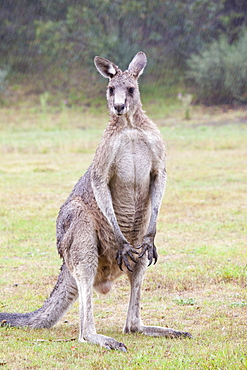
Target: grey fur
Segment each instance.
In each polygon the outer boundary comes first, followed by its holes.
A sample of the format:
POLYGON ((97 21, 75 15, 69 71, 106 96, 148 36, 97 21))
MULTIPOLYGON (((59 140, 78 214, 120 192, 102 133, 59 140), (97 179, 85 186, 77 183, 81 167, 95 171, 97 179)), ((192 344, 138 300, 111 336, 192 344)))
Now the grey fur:
POLYGON ((88 170, 75 186, 71 194, 60 210, 57 220, 57 249, 64 262, 57 283, 50 296, 41 308, 33 312, 22 314, 0 313, 0 321, 3 325, 8 324, 12 326, 29 326, 33 328, 49 328, 57 322, 79 295, 80 315, 80 327, 79 340, 98 344, 108 349, 118 349, 126 352, 126 346, 112 338, 96 333, 93 316, 92 301, 92 288, 105 295, 111 288, 114 280, 123 273, 127 273, 130 283, 131 291, 126 323, 124 329, 125 333, 139 332, 151 336, 180 337, 190 337, 189 333, 182 332, 167 328, 144 326, 140 316, 140 299, 142 282, 146 267, 157 260, 157 253, 154 244, 157 217, 162 198, 166 180, 165 159, 165 146, 157 126, 143 113, 137 81, 146 64, 146 55, 139 51, 130 64, 128 70, 123 72, 113 63, 103 58, 95 57, 95 65, 102 75, 110 79, 107 90, 107 98, 110 115, 110 120, 97 149, 92 163, 88 170))

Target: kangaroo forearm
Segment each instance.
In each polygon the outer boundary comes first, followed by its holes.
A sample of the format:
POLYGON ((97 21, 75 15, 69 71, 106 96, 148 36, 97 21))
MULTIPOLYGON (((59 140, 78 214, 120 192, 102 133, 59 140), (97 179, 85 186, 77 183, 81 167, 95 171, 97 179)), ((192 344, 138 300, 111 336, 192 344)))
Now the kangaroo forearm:
POLYGON ((149 225, 145 236, 148 237, 153 237, 153 240, 154 239, 156 232, 156 226, 159 209, 161 205, 162 199, 164 193, 166 182, 166 174, 165 167, 163 170, 158 173, 158 175, 152 177, 150 186, 151 208, 151 215, 149 225))
POLYGON ((114 233, 114 236, 117 243, 120 247, 123 243, 123 242, 127 242, 127 241, 122 233, 118 224, 116 216, 113 207, 111 194, 108 186, 103 181, 100 187, 96 182, 95 184, 95 180, 92 180, 92 186, 95 198, 98 206, 100 210, 106 218, 111 226, 114 233))

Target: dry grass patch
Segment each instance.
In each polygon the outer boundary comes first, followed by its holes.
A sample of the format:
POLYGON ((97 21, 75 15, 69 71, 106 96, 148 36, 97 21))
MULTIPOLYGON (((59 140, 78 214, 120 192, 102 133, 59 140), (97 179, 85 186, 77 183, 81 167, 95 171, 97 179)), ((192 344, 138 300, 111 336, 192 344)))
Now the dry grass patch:
MULTIPOLYGON (((129 289, 127 280, 123 278, 117 281, 114 290, 104 297, 94 294, 95 316, 98 331, 114 337, 128 346, 128 354, 109 352, 96 346, 69 341, 78 337, 78 307, 77 303, 52 330, 39 330, 4 328, 0 329, 0 365, 5 369, 119 369, 234 369, 247 369, 247 360, 246 320, 247 316, 246 223, 246 127, 244 122, 245 112, 226 113, 216 116, 209 112, 198 111, 194 121, 188 122, 173 119, 159 122, 168 147, 168 185, 159 218, 156 242, 159 252, 158 264, 149 268, 144 282, 142 305, 143 321, 148 324, 168 326, 192 332, 194 340, 167 340, 163 338, 150 338, 139 335, 122 335, 121 330, 124 323, 127 309, 129 289)), ((1 292, 0 311, 29 311, 39 307, 54 286, 61 262, 57 255, 55 245, 55 221, 59 208, 67 197, 73 186, 89 165, 107 119, 84 115, 77 111, 58 113, 41 113, 13 109, 8 112, 4 110, 0 112, 0 174, 1 178, 0 187, 0 280, 1 292)))

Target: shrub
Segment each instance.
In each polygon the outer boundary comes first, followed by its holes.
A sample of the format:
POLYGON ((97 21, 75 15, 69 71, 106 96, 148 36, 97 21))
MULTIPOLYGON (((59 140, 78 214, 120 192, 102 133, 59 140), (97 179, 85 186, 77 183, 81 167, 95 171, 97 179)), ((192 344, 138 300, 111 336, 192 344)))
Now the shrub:
POLYGON ((247 30, 239 40, 236 44, 232 45, 231 51, 228 55, 226 67, 226 71, 225 84, 226 88, 231 92, 233 98, 242 101, 247 101, 247 30))
POLYGON ((192 55, 188 62, 188 66, 187 77, 192 80, 196 87, 199 100, 205 103, 210 104, 231 103, 235 100, 243 102, 247 102, 247 29, 242 35, 237 42, 231 45, 230 46, 225 37, 212 43, 198 55, 192 55))

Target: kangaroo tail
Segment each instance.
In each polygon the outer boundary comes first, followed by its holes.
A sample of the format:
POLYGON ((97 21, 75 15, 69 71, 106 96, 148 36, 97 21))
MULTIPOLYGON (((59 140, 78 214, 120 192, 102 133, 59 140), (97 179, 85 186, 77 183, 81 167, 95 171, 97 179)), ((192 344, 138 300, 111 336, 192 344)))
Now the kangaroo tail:
POLYGON ((70 273, 67 268, 65 264, 63 264, 56 284, 48 299, 45 301, 43 306, 35 311, 28 313, 0 313, 0 326, 6 326, 4 325, 15 326, 26 326, 34 328, 49 328, 56 324, 59 319, 64 315, 71 305, 77 299, 78 295, 78 291, 77 286, 75 280, 70 273))

